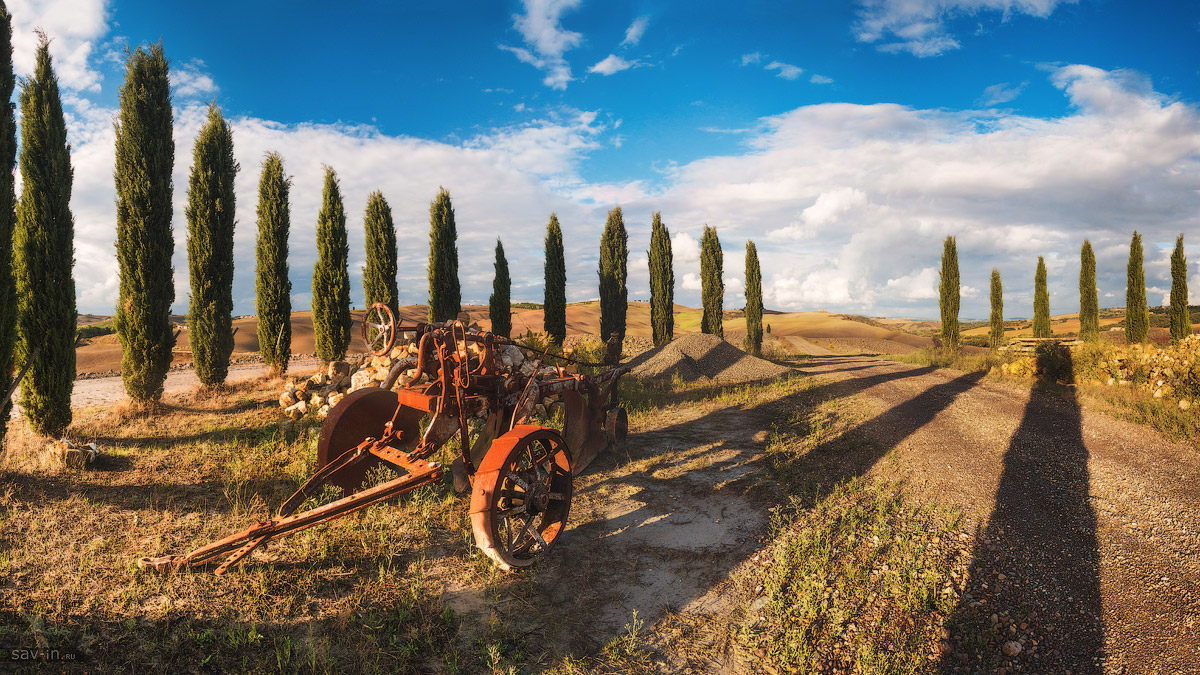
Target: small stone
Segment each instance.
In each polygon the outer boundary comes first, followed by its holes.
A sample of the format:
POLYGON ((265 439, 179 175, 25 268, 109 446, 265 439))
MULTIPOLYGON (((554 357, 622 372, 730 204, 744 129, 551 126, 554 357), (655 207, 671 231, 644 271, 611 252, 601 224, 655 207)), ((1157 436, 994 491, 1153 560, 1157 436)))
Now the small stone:
POLYGON ((287 408, 293 405, 298 401, 294 390, 288 390, 281 395, 279 401, 281 408, 287 408))
POLYGON ((752 602, 749 608, 750 612, 758 612, 766 606, 768 602, 768 598, 765 596, 761 596, 752 602))
POLYGON ((350 375, 351 369, 350 364, 345 361, 333 361, 328 364, 327 373, 329 380, 336 380, 350 375))
POLYGON ((1024 648, 1018 641, 1009 641, 1004 643, 1002 650, 1005 656, 1012 658, 1018 656, 1024 648))
POLYGON ((1191 405, 1190 399, 1181 399, 1178 404, 1180 409, 1185 411, 1189 409, 1191 405))

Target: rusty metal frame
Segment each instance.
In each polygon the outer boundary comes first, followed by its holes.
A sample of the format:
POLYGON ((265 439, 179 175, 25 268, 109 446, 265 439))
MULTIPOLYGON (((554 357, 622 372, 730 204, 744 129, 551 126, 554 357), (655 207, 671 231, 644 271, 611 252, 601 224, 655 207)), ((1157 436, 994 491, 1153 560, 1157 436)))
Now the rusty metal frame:
MULTIPOLYGON (((428 459, 457 433, 460 437, 460 456, 454 461, 456 484, 460 465, 466 482, 475 486, 470 508, 478 545, 503 568, 524 564, 492 549, 491 516, 485 513, 501 476, 504 457, 532 437, 563 446, 573 474, 578 474, 614 436, 609 412, 616 407, 617 381, 629 368, 618 366, 598 375, 572 374, 559 367, 559 377, 539 382, 536 376, 543 362, 539 359, 531 376, 504 372, 497 358, 497 347, 515 342, 486 333, 469 333, 461 322, 433 325, 401 326, 392 321, 392 332, 413 331, 419 337, 418 355, 396 361, 385 383, 391 385, 402 371, 417 368, 413 383, 428 375, 430 382, 397 389, 395 409, 378 438, 369 437, 331 458, 282 504, 276 516, 186 554, 139 559, 139 567, 157 570, 172 570, 209 564, 224 556, 215 573, 220 575, 274 538, 288 535, 387 500, 441 479, 444 467, 428 459), (407 473, 380 485, 358 490, 333 502, 299 513, 295 511, 325 485, 363 472, 366 464, 381 460, 407 473), (546 427, 523 424, 545 396, 563 394, 566 405, 564 437, 546 427), (471 453, 469 419, 486 411, 490 448, 477 467, 471 453), (417 411, 432 415, 423 434, 416 440, 412 412, 417 411), (477 358, 467 349, 470 341, 479 345, 477 358), (477 480, 476 471, 485 469, 484 480, 477 480), (401 449, 415 440, 412 450, 401 449)), ((391 388, 355 391, 334 408, 322 429, 322 445, 332 444, 339 423, 357 424, 351 409, 364 397, 375 396, 374 407, 387 402, 378 397, 391 388)), ((542 553, 558 534, 555 529, 548 544, 538 533, 542 553)), ((606 362, 612 359, 614 338, 610 342, 606 362)))

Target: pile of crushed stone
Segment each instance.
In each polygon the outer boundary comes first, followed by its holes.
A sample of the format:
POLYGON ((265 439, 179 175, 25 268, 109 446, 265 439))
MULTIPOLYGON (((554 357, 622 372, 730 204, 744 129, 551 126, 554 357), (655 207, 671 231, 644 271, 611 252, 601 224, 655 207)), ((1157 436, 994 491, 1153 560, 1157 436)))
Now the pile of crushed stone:
POLYGON ((669 343, 641 354, 629 362, 632 376, 642 379, 671 380, 677 376, 686 381, 708 380, 716 382, 740 382, 766 379, 785 374, 790 369, 750 355, 726 341, 715 336, 706 334, 689 334, 677 338, 669 343))

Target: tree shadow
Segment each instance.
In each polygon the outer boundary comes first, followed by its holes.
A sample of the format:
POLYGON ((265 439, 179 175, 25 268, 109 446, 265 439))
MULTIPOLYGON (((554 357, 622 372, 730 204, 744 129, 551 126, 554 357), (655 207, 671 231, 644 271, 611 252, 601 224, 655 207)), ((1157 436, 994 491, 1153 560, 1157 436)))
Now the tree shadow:
MULTIPOLYGON (((564 547, 547 561, 538 578, 551 605, 566 608, 556 622, 557 640, 570 633, 599 646, 621 629, 635 609, 640 620, 655 622, 667 613, 712 602, 711 592, 760 547, 767 529, 766 506, 779 502, 776 490, 795 495, 810 505, 841 483, 866 473, 888 452, 925 425, 983 378, 984 372, 964 374, 935 384, 907 401, 828 440, 802 455, 784 458, 779 452, 765 452, 765 440, 754 441, 749 427, 742 439, 729 430, 751 418, 755 429, 764 432, 773 421, 786 423, 788 409, 810 410, 823 401, 849 396, 878 384, 926 374, 935 369, 909 367, 851 380, 824 384, 760 404, 722 407, 699 417, 631 436, 629 443, 645 446, 635 461, 655 460, 643 471, 606 476, 578 491, 579 496, 594 495, 599 507, 593 520, 574 524, 564 536, 564 547), (712 499, 718 486, 722 494, 736 493, 742 500, 712 499), (620 504, 611 510, 604 507, 609 495, 620 495, 620 504), (772 488, 772 475, 783 484, 772 488)), ((624 460, 612 452, 602 454, 592 466, 610 473, 624 460)))
MULTIPOLYGON (((976 672, 983 668, 1033 667, 1037 672, 1102 673, 1104 640, 1095 514, 1089 502, 1088 451, 1083 441, 1080 408, 1073 389, 1041 383, 1033 389, 1022 419, 1005 454, 993 511, 974 548, 965 589, 949 621, 953 650, 945 653, 940 667, 943 673, 976 672)), ((1060 370, 1048 378, 1070 381, 1072 366, 1068 351, 1039 356, 1039 370, 1052 369, 1057 358, 1060 370)))

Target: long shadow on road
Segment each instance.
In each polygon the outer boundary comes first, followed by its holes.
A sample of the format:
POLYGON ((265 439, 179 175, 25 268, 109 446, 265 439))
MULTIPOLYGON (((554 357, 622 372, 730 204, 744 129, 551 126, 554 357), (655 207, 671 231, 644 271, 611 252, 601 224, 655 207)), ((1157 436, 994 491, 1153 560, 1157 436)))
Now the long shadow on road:
POLYGON ((1103 625, 1095 515, 1088 501, 1089 482, 1088 453, 1082 437, 1080 408, 1072 389, 1036 386, 1006 452, 992 514, 973 551, 967 585, 949 622, 953 650, 946 653, 941 665, 944 674, 1017 667, 1048 673, 1097 673, 1103 671, 1103 625))

